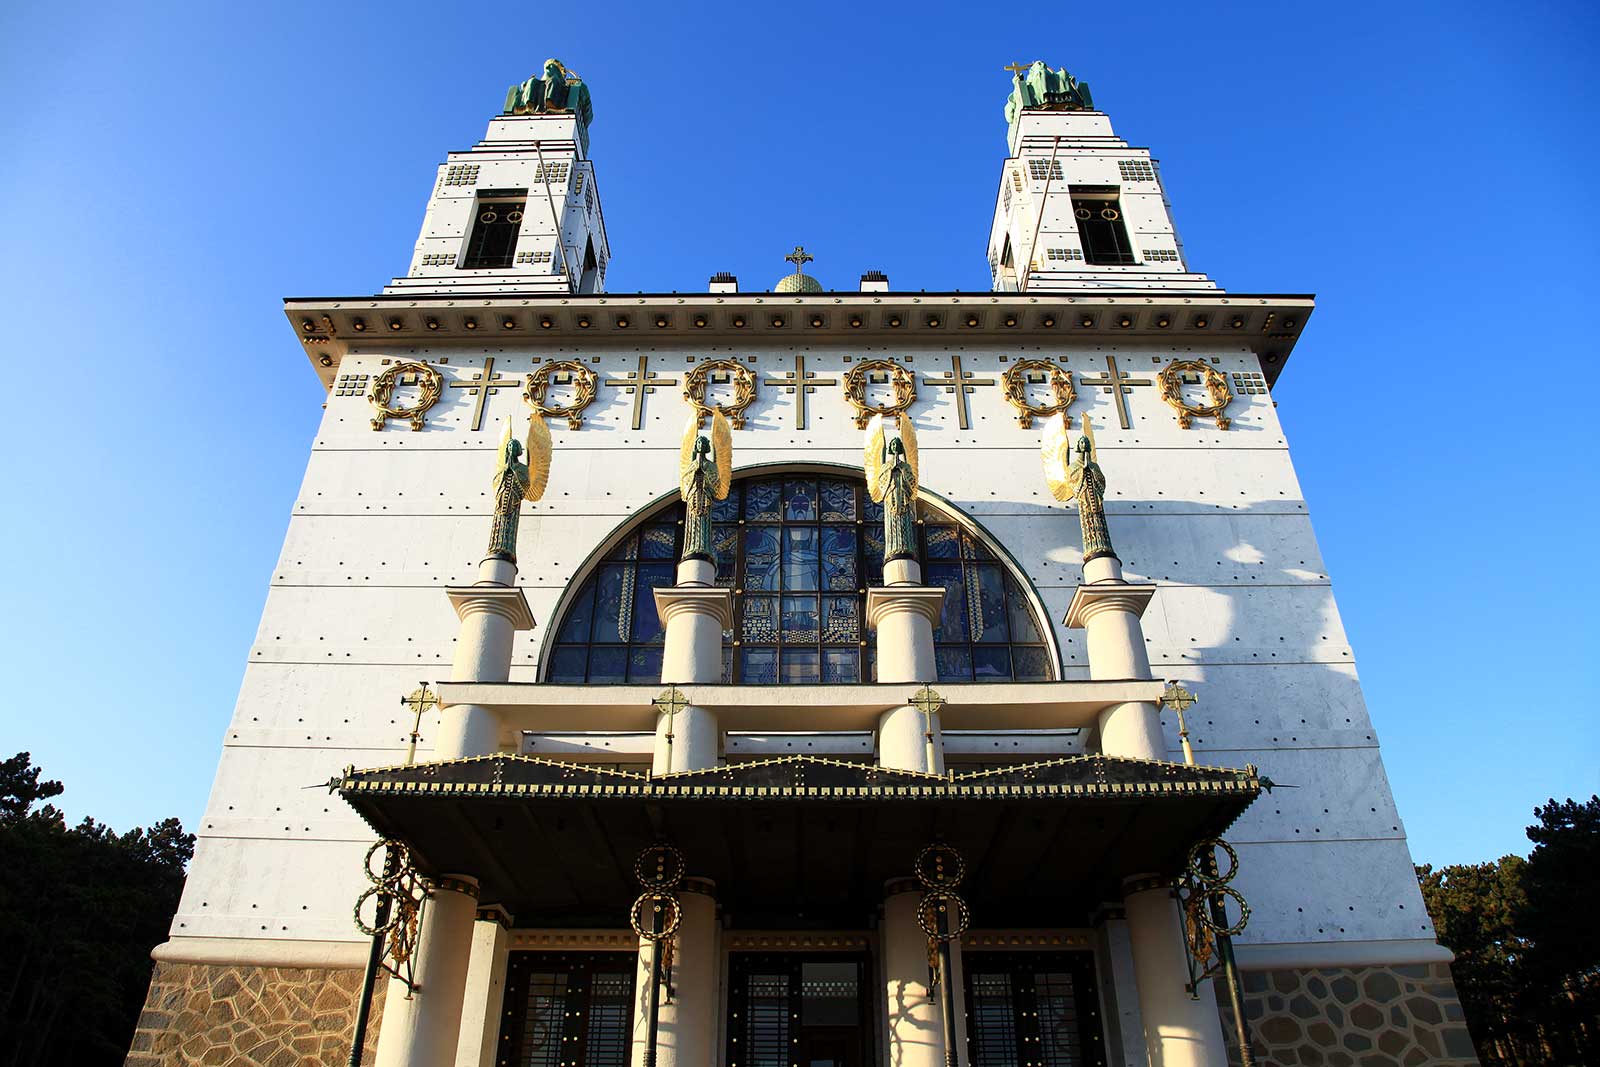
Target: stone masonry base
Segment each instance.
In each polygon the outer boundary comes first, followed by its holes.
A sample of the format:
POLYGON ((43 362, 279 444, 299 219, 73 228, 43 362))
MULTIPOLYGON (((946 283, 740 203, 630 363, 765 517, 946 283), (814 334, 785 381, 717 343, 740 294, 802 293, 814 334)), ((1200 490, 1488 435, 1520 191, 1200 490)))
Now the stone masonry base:
MULTIPOLYGON (((224 1067, 340 1067, 347 1063, 362 975, 359 970, 340 970, 158 962, 125 1067, 187 1067, 201 1065, 224 1067)), ((368 1063, 375 1047, 386 982, 378 982, 367 1036, 368 1063)))
MULTIPOLYGON (((1255 1062, 1263 1067, 1477 1067, 1478 1061, 1447 964, 1421 964, 1372 967, 1243 972, 1246 1015, 1250 1021, 1255 1062)), ((1231 1017, 1219 979, 1216 992, 1222 1004, 1224 1030, 1232 1063, 1239 1063, 1231 1017)))

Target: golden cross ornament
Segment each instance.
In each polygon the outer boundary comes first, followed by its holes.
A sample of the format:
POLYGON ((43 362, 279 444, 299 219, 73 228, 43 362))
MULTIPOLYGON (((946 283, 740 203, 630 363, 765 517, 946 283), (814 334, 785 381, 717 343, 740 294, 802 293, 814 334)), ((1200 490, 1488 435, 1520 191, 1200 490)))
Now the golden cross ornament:
POLYGON ((1030 69, 1031 64, 1024 64, 1015 62, 1002 68, 1011 72, 1015 75, 1020 75, 1030 69))
POLYGON ((1197 697, 1185 689, 1177 681, 1169 681, 1160 699, 1159 704, 1174 711, 1176 716, 1179 728, 1179 737, 1186 764, 1193 766, 1196 762, 1190 742, 1184 715, 1185 710, 1197 703, 1197 697))
POLYGON ((796 273, 801 273, 804 263, 814 260, 814 257, 804 251, 803 246, 797 245, 792 253, 784 257, 786 261, 795 262, 796 269, 796 273))
POLYGON ((683 710, 689 706, 689 702, 681 690, 674 685, 663 691, 652 703, 659 711, 671 715, 683 710))
POLYGON ((416 746, 420 736, 420 724, 422 715, 430 708, 437 708, 439 704, 439 697, 429 689, 425 681, 419 683, 419 688, 401 699, 402 704, 414 712, 414 723, 410 733, 406 764, 410 766, 414 761, 416 746))

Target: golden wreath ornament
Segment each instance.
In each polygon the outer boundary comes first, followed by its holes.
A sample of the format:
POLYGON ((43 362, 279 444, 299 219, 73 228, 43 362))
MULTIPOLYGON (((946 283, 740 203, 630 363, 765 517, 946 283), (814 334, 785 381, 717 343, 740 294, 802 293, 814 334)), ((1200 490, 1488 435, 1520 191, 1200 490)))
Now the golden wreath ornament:
POLYGON ((1194 417, 1213 418, 1219 430, 1228 430, 1231 421, 1223 413, 1235 397, 1224 375, 1212 366, 1198 360, 1178 360, 1167 365, 1159 374, 1159 385, 1162 398, 1176 411, 1180 428, 1189 429, 1194 417), (1210 403, 1203 405, 1190 405, 1182 396, 1182 376, 1186 373, 1201 375, 1210 403))
MULTIPOLYGON (((1070 375, 1052 361, 1025 359, 1014 364, 1005 371, 1003 377, 1003 397, 1016 408, 1019 427, 1030 428, 1034 418, 1044 419, 1059 413, 1065 413, 1076 398, 1076 392, 1070 375), (1031 374, 1045 374, 1055 402, 1041 405, 1029 404, 1027 397, 1027 377, 1031 374)), ((1069 430, 1073 424, 1068 414, 1065 418, 1065 427, 1069 430)))
POLYGON ((425 413, 440 399, 444 378, 436 369, 424 363, 414 362, 403 362, 391 366, 378 375, 367 398, 376 413, 370 423, 374 431, 383 430, 388 419, 404 419, 410 422, 410 428, 414 431, 422 430, 425 413), (416 403, 409 407, 393 404, 393 392, 402 375, 415 374, 421 391, 416 403))
POLYGON ((846 401, 856 409, 855 421, 857 428, 864 429, 873 415, 898 416, 909 410, 917 399, 914 376, 901 365, 891 360, 874 359, 855 364, 846 374, 844 388, 846 401), (889 373, 895 396, 894 402, 880 406, 869 404, 866 395, 870 375, 879 372, 889 373))
POLYGON ((1216 950, 1216 938, 1237 936, 1246 926, 1252 912, 1241 894, 1229 884, 1238 871, 1239 863, 1236 851, 1225 841, 1219 838, 1198 842, 1190 849, 1179 893, 1190 955, 1202 976, 1207 972, 1216 950), (1213 874, 1214 850, 1220 848, 1229 859, 1226 871, 1217 868, 1213 874), (1236 922, 1227 922, 1225 909, 1227 897, 1235 901, 1239 916, 1236 922))
POLYGON ((419 930, 421 909, 427 893, 421 877, 413 865, 409 849, 399 841, 381 840, 369 847, 363 862, 364 872, 371 885, 358 897, 354 910, 355 925, 367 936, 387 935, 387 954, 399 965, 404 966, 414 954, 419 930), (385 901, 390 905, 387 920, 380 922, 376 915, 371 925, 363 919, 361 907, 370 898, 375 898, 379 914, 385 901), (371 863, 381 848, 385 852, 381 870, 375 872, 371 863))
POLYGON ((528 376, 522 397, 532 410, 541 416, 565 418, 571 431, 581 428, 584 411, 596 398, 598 377, 591 368, 577 361, 559 360, 544 365, 533 374, 528 376), (555 384, 571 384, 576 393, 569 405, 554 405, 546 402, 549 390, 555 384), (569 375, 568 382, 557 382, 553 380, 556 373, 569 375))
POLYGON ((745 411, 754 401, 756 394, 756 381, 754 373, 744 364, 730 359, 713 359, 699 364, 687 376, 683 390, 684 399, 695 409, 697 428, 717 410, 727 417, 732 429, 743 429, 745 411), (711 375, 726 373, 734 387, 734 397, 731 403, 711 405, 706 404, 706 394, 711 381, 711 375))

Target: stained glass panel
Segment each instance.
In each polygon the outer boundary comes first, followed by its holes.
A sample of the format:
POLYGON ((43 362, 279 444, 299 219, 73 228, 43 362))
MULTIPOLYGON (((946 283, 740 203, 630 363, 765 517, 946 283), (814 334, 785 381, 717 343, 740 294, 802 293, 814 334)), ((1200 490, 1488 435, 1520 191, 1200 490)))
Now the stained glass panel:
POLYGON ((856 487, 848 482, 824 480, 821 483, 822 519, 829 522, 846 521, 854 521, 857 516, 856 497, 856 487))
POLYGON ((815 527, 784 527, 783 532, 783 587, 787 590, 815 591, 819 586, 819 533, 815 527))
POLYGON ((781 628, 784 642, 817 643, 820 639, 817 598, 813 596, 793 596, 787 595, 782 598, 781 628))
POLYGON ((743 588, 756 591, 776 590, 778 586, 779 552, 778 547, 779 527, 747 527, 745 533, 745 577, 743 588))
POLYGON ((776 481, 750 483, 745 488, 745 518, 749 521, 780 521, 779 502, 781 484, 776 481))
POLYGON ((825 526, 822 531, 822 588, 832 591, 855 591, 857 587, 856 575, 857 567, 857 541, 855 528, 848 526, 825 526))
POLYGON ((789 479, 784 482, 784 522, 815 522, 817 517, 817 482, 812 479, 789 479))
POLYGON ((817 684, 820 680, 820 651, 814 648, 801 648, 797 649, 785 648, 782 653, 782 681, 786 684, 817 684))
MULTIPOLYGON (((716 506, 713 536, 718 555, 717 585, 735 588, 735 622, 724 638, 745 647, 724 649, 724 680, 760 684, 791 678, 841 684, 874 678, 875 650, 863 625, 863 588, 882 584, 882 507, 870 504, 862 484, 839 478, 755 478, 733 486, 728 499, 716 506)), ((571 683, 654 682, 659 676, 663 636, 651 589, 674 582, 681 535, 681 505, 652 514, 648 523, 618 540, 572 601, 557 628, 558 642, 549 662, 546 680, 571 683)), ((1043 680, 1056 674, 1029 601, 1018 584, 972 533, 924 508, 929 520, 919 527, 925 583, 946 590, 935 638, 940 680, 1002 679, 1043 680)))

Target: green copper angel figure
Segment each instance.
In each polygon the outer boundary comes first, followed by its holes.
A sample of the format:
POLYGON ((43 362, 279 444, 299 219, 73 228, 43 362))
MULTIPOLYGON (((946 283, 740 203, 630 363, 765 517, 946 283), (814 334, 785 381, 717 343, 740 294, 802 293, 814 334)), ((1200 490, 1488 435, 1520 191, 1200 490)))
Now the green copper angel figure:
POLYGON ((516 545, 521 502, 540 500, 548 481, 552 446, 550 433, 541 415, 535 414, 530 418, 527 447, 528 462, 520 460, 525 447, 512 435, 512 422, 507 419, 498 449, 498 463, 492 482, 495 509, 488 552, 488 557, 516 563, 516 545))
POLYGON ((711 513, 714 502, 726 499, 730 490, 732 462, 731 427, 726 417, 718 410, 713 413, 710 439, 698 433, 700 418, 698 413, 691 416, 684 432, 680 453, 680 491, 686 510, 682 560, 705 560, 715 564, 716 558, 711 525, 711 513))
POLYGON ((883 503, 885 531, 885 562, 905 558, 916 559, 916 502, 919 486, 919 464, 916 434, 908 416, 902 414, 897 417, 898 437, 887 439, 882 415, 874 415, 867 428, 863 467, 872 501, 883 503))
POLYGON ((1116 556, 1109 535, 1104 508, 1105 477, 1098 463, 1092 427, 1087 415, 1082 416, 1083 432, 1076 444, 1077 459, 1068 466, 1070 440, 1064 414, 1057 412, 1046 423, 1041 449, 1045 477, 1053 497, 1062 502, 1075 500, 1078 506, 1083 543, 1083 561, 1087 563, 1096 558, 1116 556))

